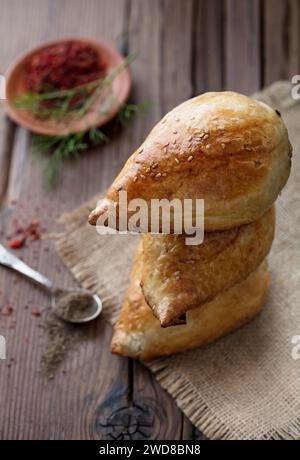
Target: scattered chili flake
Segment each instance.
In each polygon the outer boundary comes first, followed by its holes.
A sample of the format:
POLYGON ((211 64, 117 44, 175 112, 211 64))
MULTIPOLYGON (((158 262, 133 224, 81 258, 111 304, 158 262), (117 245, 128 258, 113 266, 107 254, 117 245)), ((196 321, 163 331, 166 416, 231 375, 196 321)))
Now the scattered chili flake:
POLYGON ((3 309, 2 307, 2 315, 5 316, 11 316, 14 310, 11 304, 7 304, 3 309))
POLYGON ((28 240, 40 240, 42 235, 42 231, 40 226, 40 222, 37 220, 33 220, 25 227, 20 225, 17 218, 14 218, 12 222, 14 227, 14 236, 10 237, 7 244, 12 249, 19 249, 23 247, 28 240), (14 237, 20 234, 20 237, 14 237))
POLYGON ((38 317, 41 316, 41 310, 37 308, 32 308, 31 312, 32 316, 38 317))
POLYGON ((16 234, 20 234, 24 233, 24 228, 18 225, 16 225, 15 230, 16 234))
POLYGON ((15 319, 12 319, 9 325, 10 330, 11 329, 14 329, 16 326, 16 322, 18 321, 14 318, 15 319))
POLYGON ((19 239, 10 239, 8 242, 8 246, 12 249, 19 249, 23 247, 26 241, 26 237, 23 237, 19 239))

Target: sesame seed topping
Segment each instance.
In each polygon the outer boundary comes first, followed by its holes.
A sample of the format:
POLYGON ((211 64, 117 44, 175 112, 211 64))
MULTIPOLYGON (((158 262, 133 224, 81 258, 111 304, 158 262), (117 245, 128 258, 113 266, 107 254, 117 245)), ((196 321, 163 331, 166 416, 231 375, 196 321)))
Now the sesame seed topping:
POLYGON ((188 141, 192 141, 193 137, 194 136, 189 136, 188 141))
POLYGON ((175 117, 175 121, 178 122, 181 120, 177 117, 175 117))
POLYGON ((208 139, 209 135, 207 134, 206 133, 203 137, 204 140, 208 139))
POLYGON ((137 181, 137 177, 134 177, 133 180, 133 182, 136 182, 137 181))
POLYGON ((174 129, 173 132, 173 134, 177 134, 177 130, 174 129))
POLYGON ((169 146, 169 142, 167 142, 162 146, 165 147, 169 146))
POLYGON ((140 177, 143 179, 147 178, 144 176, 146 175, 141 174, 140 177))
POLYGON ((167 152, 167 150, 166 146, 163 150, 163 151, 166 155, 167 152))
POLYGON ((163 175, 162 176, 164 177, 168 174, 165 172, 161 174, 163 175))
POLYGON ((138 151, 139 155, 140 154, 143 152, 143 148, 140 148, 138 151))
POLYGON ((157 168, 158 164, 159 163, 152 163, 151 167, 154 169, 157 168))
POLYGON ((161 177, 162 174, 160 173, 158 173, 154 176, 157 178, 161 177))
POLYGON ((225 143, 221 143, 222 150, 223 149, 225 148, 225 143))
POLYGON ((207 144, 206 147, 206 149, 209 149, 210 148, 210 144, 207 144))
POLYGON ((191 162, 193 160, 193 156, 192 155, 188 157, 188 162, 191 162))
POLYGON ((166 118, 164 118, 161 122, 163 125, 166 121, 166 118))
POLYGON ((175 160, 177 163, 181 163, 180 162, 178 158, 175 158, 175 160))
POLYGON ((146 173, 149 173, 150 172, 150 168, 149 167, 146 169, 146 173))

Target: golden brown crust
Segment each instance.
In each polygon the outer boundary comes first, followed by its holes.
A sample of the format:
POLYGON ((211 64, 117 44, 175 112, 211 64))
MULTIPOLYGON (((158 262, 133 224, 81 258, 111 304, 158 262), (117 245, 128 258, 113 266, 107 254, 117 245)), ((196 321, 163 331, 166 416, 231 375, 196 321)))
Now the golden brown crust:
MULTIPOLYGON (((149 203, 152 198, 205 199, 205 231, 214 231, 225 230, 251 222, 260 217, 273 203, 288 179, 290 168, 291 147, 285 125, 278 113, 264 104, 237 93, 229 92, 212 92, 190 99, 177 107, 169 113, 156 125, 140 148, 131 156, 107 192, 106 198, 117 203, 119 190, 127 190, 128 200, 142 198, 149 203)), ((101 202, 90 216, 89 222, 95 225, 99 216, 105 212, 105 203, 101 202)))
POLYGON ((236 329, 250 320, 259 312, 263 303, 269 283, 269 275, 266 262, 262 263, 260 267, 245 280, 219 295, 212 301, 203 305, 199 308, 189 311, 187 315, 187 324, 165 329, 161 327, 159 322, 153 315, 145 301, 140 286, 140 280, 142 265, 142 251, 140 246, 136 255, 132 272, 130 286, 120 313, 120 317, 115 326, 112 342, 112 352, 121 355, 144 360, 149 360, 163 356, 181 352, 204 345, 236 329))
POLYGON ((183 235, 160 235, 144 234, 142 238, 143 246, 143 265, 141 283, 144 297, 163 327, 171 326, 185 323, 185 312, 198 307, 202 304, 211 300, 217 295, 244 279, 260 265, 270 250, 274 235, 275 223, 275 215, 273 207, 259 219, 252 223, 226 231, 205 233, 203 244, 195 246, 187 246, 183 235))

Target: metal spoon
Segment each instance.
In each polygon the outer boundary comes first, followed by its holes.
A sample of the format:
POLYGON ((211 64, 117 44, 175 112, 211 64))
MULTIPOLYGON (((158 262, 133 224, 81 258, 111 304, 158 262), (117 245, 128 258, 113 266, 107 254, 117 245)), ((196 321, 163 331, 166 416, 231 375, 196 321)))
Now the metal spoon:
POLYGON ((30 279, 46 290, 51 295, 51 306, 54 313, 63 320, 73 323, 85 323, 90 321, 99 316, 102 310, 102 303, 100 298, 96 295, 84 289, 73 289, 61 290, 55 289, 51 281, 47 278, 31 268, 18 258, 7 250, 5 247, 0 244, 0 264, 18 272, 30 279), (57 311, 58 297, 71 293, 75 293, 79 294, 82 293, 90 295, 91 304, 87 309, 88 313, 86 315, 76 319, 65 317, 57 311))

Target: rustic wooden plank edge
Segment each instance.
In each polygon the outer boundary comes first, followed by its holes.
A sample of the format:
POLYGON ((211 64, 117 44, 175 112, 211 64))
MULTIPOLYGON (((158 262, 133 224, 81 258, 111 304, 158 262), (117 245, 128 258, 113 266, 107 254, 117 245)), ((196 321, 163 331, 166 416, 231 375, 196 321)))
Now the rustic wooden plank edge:
POLYGON ((6 196, 9 181, 10 167, 12 159, 12 155, 15 136, 16 130, 16 125, 9 118, 5 116, 4 124, 3 128, 4 132, 2 150, 0 153, 0 209, 3 208, 6 196))

